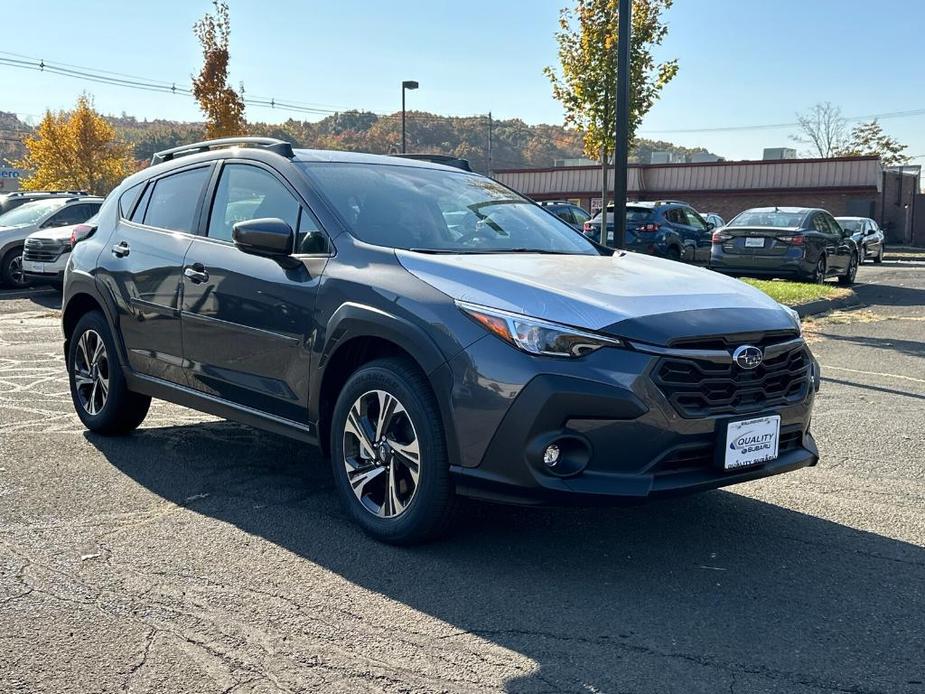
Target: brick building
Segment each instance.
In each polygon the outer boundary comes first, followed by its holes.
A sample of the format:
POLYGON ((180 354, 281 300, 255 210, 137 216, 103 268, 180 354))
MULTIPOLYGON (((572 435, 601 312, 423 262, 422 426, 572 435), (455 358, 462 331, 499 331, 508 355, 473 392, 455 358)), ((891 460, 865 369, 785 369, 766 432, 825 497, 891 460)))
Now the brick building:
MULTIPOLYGON (((884 169, 878 157, 848 157, 829 159, 798 159, 641 165, 630 165, 628 172, 629 199, 637 200, 682 199, 703 212, 717 212, 727 220, 747 208, 770 205, 818 207, 828 210, 836 216, 867 216, 878 220, 893 241, 909 243, 915 218, 914 199, 920 188, 920 167, 884 169)), ((539 169, 511 169, 494 171, 494 176, 503 183, 537 200, 568 199, 591 211, 599 207, 601 195, 601 175, 599 166, 565 166, 539 169)))

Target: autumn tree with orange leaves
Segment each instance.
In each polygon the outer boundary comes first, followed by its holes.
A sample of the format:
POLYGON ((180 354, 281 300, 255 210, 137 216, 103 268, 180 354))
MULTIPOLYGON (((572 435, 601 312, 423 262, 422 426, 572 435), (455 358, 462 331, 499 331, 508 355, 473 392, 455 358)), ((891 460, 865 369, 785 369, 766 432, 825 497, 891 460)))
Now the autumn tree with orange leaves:
POLYGON ((245 132, 246 124, 244 117, 245 106, 241 94, 228 85, 230 18, 228 3, 224 0, 213 0, 214 14, 206 13, 194 26, 194 32, 203 49, 203 65, 198 76, 193 77, 193 94, 206 118, 206 134, 210 139, 240 135, 245 132))

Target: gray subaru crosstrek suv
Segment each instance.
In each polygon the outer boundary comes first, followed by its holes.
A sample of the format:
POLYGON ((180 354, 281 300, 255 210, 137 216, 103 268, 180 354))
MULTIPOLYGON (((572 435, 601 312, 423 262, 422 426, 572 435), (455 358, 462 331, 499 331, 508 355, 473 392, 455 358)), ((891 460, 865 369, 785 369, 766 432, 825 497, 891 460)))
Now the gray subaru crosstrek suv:
POLYGON ((736 279, 665 260, 598 247, 549 212, 490 178, 427 162, 354 153, 294 150, 286 143, 261 137, 192 144, 155 155, 155 165, 126 179, 104 202, 95 233, 75 246, 66 272, 63 329, 73 403, 85 426, 102 434, 123 434, 140 425, 153 396, 320 445, 331 461, 336 487, 351 517, 373 536, 396 544, 432 537, 449 524, 456 494, 515 503, 589 503, 651 497, 719 487, 814 465, 819 458, 808 426, 819 374, 794 313, 736 279))

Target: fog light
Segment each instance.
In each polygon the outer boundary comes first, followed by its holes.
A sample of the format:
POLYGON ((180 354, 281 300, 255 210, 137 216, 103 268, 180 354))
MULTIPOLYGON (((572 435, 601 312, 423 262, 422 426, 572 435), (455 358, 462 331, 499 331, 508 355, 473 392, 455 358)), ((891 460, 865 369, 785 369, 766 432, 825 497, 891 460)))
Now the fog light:
POLYGON ((549 467, 554 467, 558 464, 560 457, 560 447, 556 444, 551 444, 544 450, 544 463, 549 467))

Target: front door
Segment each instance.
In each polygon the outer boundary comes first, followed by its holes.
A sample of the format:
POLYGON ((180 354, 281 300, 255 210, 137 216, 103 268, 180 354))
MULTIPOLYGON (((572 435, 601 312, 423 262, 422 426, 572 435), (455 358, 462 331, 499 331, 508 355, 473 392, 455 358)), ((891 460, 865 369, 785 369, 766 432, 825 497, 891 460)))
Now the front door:
MULTIPOLYGON (((108 287, 117 308, 120 331, 131 368, 137 372, 185 385, 185 372, 182 366, 182 348, 180 318, 180 299, 182 262, 192 240, 211 164, 183 170, 157 179, 149 183, 142 199, 137 205, 119 206, 117 227, 100 257, 98 279, 108 287)), ((129 189, 122 198, 132 193, 137 199, 137 192, 129 189)))
POLYGON ((689 237, 684 241, 689 241, 694 249, 693 262, 704 264, 708 262, 710 257, 712 244, 712 232, 708 229, 708 225, 705 221, 697 212, 690 208, 683 208, 687 223, 685 233, 689 237))
POLYGON ((314 254, 302 253, 299 245, 309 233, 321 230, 313 216, 297 199, 292 189, 273 171, 259 164, 229 163, 223 166, 215 191, 205 235, 194 239, 184 261, 182 326, 185 358, 189 369, 189 382, 194 388, 228 401, 297 422, 306 422, 314 302, 321 274, 327 259, 327 241, 318 246, 318 235, 311 236, 314 254), (293 256, 280 259, 251 255, 241 250, 231 241, 234 223, 257 218, 279 218, 298 232, 293 256))

